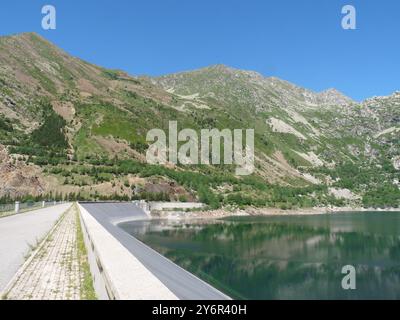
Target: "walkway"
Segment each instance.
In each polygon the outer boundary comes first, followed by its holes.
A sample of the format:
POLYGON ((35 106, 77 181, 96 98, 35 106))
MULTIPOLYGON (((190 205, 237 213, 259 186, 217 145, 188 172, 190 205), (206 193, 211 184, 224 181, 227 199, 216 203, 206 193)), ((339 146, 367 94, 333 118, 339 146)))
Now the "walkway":
POLYGON ((81 261, 87 257, 82 255, 78 247, 78 225, 79 221, 77 207, 74 205, 66 212, 57 225, 42 243, 34 254, 24 265, 18 273, 12 284, 12 288, 6 294, 6 299, 19 300, 80 300, 84 294, 82 289, 85 279, 85 275, 81 261))
POLYGON ((37 246, 40 240, 44 238, 60 217, 62 213, 66 211, 72 204, 63 204, 56 206, 2 218, 0 218, 0 292, 2 291, 24 262, 32 249, 37 246))

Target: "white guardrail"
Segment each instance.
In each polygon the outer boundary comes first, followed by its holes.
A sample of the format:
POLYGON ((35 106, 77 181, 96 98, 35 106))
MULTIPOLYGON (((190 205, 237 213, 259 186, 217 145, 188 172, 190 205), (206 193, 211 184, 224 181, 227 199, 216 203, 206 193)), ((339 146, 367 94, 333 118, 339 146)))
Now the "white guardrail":
POLYGON ((17 201, 14 203, 4 204, 0 204, 0 217, 12 215, 21 213, 37 209, 54 206, 59 204, 66 203, 65 201, 55 201, 25 202, 21 202, 17 201))

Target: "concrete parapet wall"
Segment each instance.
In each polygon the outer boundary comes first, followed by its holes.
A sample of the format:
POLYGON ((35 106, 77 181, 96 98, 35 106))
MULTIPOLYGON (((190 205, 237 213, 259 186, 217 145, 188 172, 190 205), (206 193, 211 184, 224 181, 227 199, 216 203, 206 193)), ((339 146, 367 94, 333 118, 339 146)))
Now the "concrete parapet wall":
POLYGON ((191 202, 150 202, 149 205, 150 210, 166 210, 171 209, 169 210, 176 209, 192 209, 201 208, 205 206, 203 203, 191 202))
POLYGON ((87 248, 90 268, 94 279, 94 286, 99 299, 138 300, 177 300, 176 296, 136 258, 116 239, 82 206, 78 204, 84 236, 86 248, 87 248))

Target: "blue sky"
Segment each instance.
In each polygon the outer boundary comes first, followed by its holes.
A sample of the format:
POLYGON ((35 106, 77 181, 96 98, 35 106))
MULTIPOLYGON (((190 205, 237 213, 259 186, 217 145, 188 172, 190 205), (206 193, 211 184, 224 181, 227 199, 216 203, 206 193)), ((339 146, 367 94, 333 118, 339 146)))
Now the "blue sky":
POLYGON ((387 95, 400 89, 400 0, 233 0, 96 0, 70 1, 2 0, 0 7, 0 34, 5 35, 34 30, 73 55, 102 66, 124 70, 135 75, 141 74, 158 75, 194 69, 219 63, 243 69, 255 70, 266 76, 275 76, 316 91, 334 87, 353 98, 359 100, 376 95, 387 95), (57 10, 57 30, 44 31, 41 27, 41 7, 46 4, 53 4, 57 10), (353 4, 357 10, 357 30, 342 30, 341 25, 341 8, 347 4, 353 4))

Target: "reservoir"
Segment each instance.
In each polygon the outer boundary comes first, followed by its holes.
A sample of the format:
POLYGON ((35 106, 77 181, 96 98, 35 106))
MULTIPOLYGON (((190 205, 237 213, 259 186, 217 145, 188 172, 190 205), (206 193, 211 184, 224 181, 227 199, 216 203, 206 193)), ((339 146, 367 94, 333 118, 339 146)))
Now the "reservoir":
POLYGON ((306 215, 250 217, 235 217, 217 220, 160 220, 124 222, 118 226, 188 271, 235 299, 400 299, 400 212, 355 212, 317 215, 306 215), (356 270, 356 290, 344 290, 341 284, 344 276, 341 272, 344 265, 353 265, 356 270))

